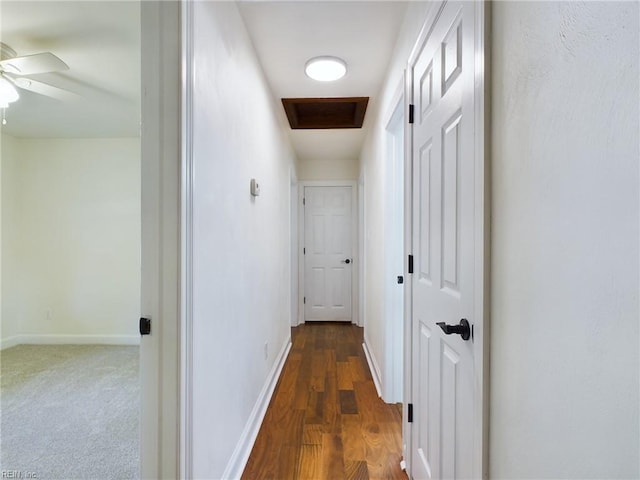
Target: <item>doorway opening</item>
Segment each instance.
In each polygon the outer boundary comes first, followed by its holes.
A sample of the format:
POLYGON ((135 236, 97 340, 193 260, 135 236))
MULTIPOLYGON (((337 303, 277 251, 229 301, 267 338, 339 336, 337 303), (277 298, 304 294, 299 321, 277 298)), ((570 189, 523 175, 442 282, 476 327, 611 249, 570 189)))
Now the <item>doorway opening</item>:
POLYGON ((140 441, 140 376, 138 320, 140 313, 141 267, 140 6, 138 2, 75 4, 64 2, 26 2, 3 2, 0 15, 3 46, 3 59, 18 57, 23 74, 38 74, 38 80, 17 82, 20 98, 3 109, 4 123, 0 129, 1 290, 0 327, 2 441, 0 462, 5 470, 27 478, 138 478, 140 441))

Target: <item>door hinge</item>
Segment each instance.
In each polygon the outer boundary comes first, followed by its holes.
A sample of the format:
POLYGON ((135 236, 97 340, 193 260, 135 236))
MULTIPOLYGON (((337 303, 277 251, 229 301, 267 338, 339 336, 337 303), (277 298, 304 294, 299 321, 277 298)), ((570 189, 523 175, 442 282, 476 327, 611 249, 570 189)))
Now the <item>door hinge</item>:
POLYGON ((139 329, 140 335, 149 335, 151 332, 151 319, 149 318, 141 317, 139 323, 139 329))
POLYGON ((408 421, 409 423, 413 423, 413 404, 409 402, 407 412, 408 417, 408 421))
POLYGON ((409 104, 409 124, 413 124, 414 122, 414 106, 413 104, 409 104))
POLYGON ((409 274, 413 274, 414 268, 413 255, 408 255, 408 272, 409 274))
POLYGON ((306 203, 306 199, 307 198, 303 197, 303 202, 302 202, 304 206, 306 203))
POLYGON ((306 304, 306 297, 303 297, 303 304, 306 304))
POLYGON ((306 248, 303 248, 303 255, 306 255, 306 248))

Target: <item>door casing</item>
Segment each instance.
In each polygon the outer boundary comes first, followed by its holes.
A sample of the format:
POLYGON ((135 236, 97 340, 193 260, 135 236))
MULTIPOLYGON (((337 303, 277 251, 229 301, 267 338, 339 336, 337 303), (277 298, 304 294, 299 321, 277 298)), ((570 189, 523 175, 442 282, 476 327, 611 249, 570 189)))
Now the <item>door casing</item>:
POLYGON ((181 119, 179 115, 164 115, 160 112, 181 112, 181 89, 180 67, 183 54, 181 37, 182 25, 180 2, 144 1, 141 5, 141 73, 143 89, 141 108, 142 116, 141 134, 142 230, 141 268, 142 272, 141 299, 141 315, 152 319, 151 334, 142 337, 140 348, 141 403, 140 414, 140 466, 141 478, 180 478, 180 394, 182 387, 180 383, 181 305, 180 248, 181 225, 180 196, 182 180, 179 175, 181 162, 181 119))
POLYGON ((403 325, 405 308, 403 294, 405 284, 397 285, 397 274, 406 277, 403 266, 405 254, 405 210, 407 206, 404 197, 404 177, 398 178, 399 174, 404 176, 405 166, 406 129, 405 124, 406 120, 404 108, 404 76, 397 86, 390 109, 385 118, 387 119, 385 131, 386 149, 385 167, 386 171, 385 202, 385 314, 384 319, 385 336, 384 361, 385 369, 382 380, 383 399, 388 403, 403 402, 403 369, 404 329, 403 325), (403 143, 399 146, 398 137, 401 137, 403 143), (397 239, 400 232, 401 239, 397 239))

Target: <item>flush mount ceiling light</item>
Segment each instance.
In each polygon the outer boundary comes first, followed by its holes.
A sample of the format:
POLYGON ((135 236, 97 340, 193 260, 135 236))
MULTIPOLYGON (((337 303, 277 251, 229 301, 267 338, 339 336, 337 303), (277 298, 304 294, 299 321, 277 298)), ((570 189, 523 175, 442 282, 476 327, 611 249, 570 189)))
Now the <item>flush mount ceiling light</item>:
POLYGON ((325 82, 338 80, 344 76, 347 70, 345 62, 340 58, 328 56, 321 56, 310 59, 305 66, 305 72, 307 76, 315 80, 325 82))

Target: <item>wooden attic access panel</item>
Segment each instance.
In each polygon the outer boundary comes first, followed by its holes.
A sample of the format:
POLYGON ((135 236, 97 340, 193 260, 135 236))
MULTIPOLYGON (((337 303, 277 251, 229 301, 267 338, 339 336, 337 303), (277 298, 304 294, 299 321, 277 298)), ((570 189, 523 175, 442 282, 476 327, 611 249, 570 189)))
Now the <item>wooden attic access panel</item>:
POLYGON ((292 129, 326 129, 349 128, 361 128, 363 123, 369 97, 347 97, 345 98, 283 98, 282 102, 292 129))

